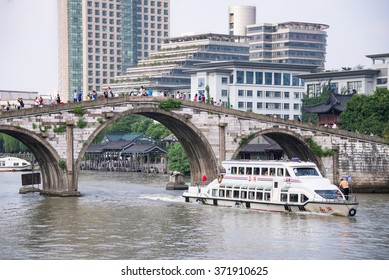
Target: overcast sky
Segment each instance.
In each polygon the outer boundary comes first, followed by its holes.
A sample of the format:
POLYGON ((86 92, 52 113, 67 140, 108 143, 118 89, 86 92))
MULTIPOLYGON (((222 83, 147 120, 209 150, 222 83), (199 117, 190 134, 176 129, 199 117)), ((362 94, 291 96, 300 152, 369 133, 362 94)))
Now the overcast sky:
MULTIPOLYGON (((309 0, 211 0, 171 0, 171 36, 174 37, 186 32, 205 32, 228 33, 228 5, 255 5, 257 9, 257 23, 276 23, 288 21, 297 21, 327 24, 331 27, 327 30, 328 38, 327 45, 326 70, 338 69, 344 66, 353 67, 359 64, 369 67, 371 62, 364 56, 370 54, 389 53, 389 0, 327 0, 323 1, 309 0)), ((56 92, 58 83, 57 40, 57 0, 0 0, 0 90, 18 90, 37 91, 42 94, 56 92)))

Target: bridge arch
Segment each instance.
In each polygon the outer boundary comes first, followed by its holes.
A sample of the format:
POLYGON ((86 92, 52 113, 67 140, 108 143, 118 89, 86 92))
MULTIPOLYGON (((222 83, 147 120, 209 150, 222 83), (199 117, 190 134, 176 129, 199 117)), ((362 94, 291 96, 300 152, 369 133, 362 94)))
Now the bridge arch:
POLYGON ((191 182, 200 182, 204 174, 210 179, 215 178, 220 171, 217 159, 208 141, 201 131, 191 122, 189 116, 179 115, 173 112, 164 110, 154 107, 145 107, 143 108, 137 108, 128 110, 114 116, 99 126, 90 136, 83 146, 75 163, 75 184, 78 185, 78 176, 80 169, 81 162, 85 154, 87 149, 90 145, 95 137, 107 126, 117 120, 125 116, 132 114, 142 115, 155 120, 167 127, 177 138, 181 144, 188 158, 191 172, 191 182))
MULTIPOLYGON (((277 128, 270 128, 262 130, 250 135, 249 141, 259 136, 266 136, 270 138, 279 144, 285 153, 288 158, 299 158, 303 161, 310 161, 315 163, 323 173, 325 169, 322 162, 320 158, 314 155, 311 149, 300 135, 290 130, 277 128)), ((244 146, 245 145, 241 145, 234 153, 233 158, 235 159, 244 146)))
POLYGON ((31 152, 38 162, 40 169, 43 189, 42 192, 47 195, 57 195, 62 192, 65 196, 67 192, 72 193, 74 190, 67 189, 69 185, 67 181, 68 179, 65 170, 61 169, 59 163, 61 159, 55 149, 42 138, 36 134, 23 128, 12 126, 0 125, 0 132, 13 137, 25 145, 31 152))

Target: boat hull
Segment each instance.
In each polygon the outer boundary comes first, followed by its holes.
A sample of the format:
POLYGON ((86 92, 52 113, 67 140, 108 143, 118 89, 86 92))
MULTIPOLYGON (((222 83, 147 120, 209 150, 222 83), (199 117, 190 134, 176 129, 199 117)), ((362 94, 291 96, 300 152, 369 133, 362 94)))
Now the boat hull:
POLYGON ((285 213, 292 212, 302 213, 306 212, 340 216, 346 217, 355 215, 359 203, 335 202, 310 201, 303 204, 288 204, 267 202, 241 201, 231 200, 201 196, 192 196, 184 193, 185 202, 198 203, 208 205, 249 209, 254 210, 274 212, 281 212, 285 213))

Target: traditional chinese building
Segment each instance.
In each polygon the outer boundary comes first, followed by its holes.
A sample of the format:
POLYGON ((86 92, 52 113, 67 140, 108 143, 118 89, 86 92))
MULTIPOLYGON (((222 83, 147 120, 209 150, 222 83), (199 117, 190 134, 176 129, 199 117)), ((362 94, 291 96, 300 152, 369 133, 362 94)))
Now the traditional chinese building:
POLYGON ((307 106, 303 106, 302 110, 309 113, 313 113, 318 115, 318 124, 325 126, 327 125, 332 127, 335 123, 337 127, 341 123, 340 116, 344 109, 348 101, 352 96, 354 94, 343 95, 331 93, 328 99, 323 102, 319 104, 307 106))

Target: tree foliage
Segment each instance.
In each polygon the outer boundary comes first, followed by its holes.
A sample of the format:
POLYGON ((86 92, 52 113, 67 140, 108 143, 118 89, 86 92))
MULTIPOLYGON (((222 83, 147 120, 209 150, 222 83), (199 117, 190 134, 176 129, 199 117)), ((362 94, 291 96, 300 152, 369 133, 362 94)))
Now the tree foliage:
POLYGON ((377 135, 384 138, 389 139, 389 89, 377 89, 371 96, 360 94, 355 94, 348 102, 345 109, 340 116, 342 121, 341 128, 348 130, 377 135))
POLYGON ((27 147, 22 143, 16 139, 8 135, 0 133, 0 152, 7 153, 14 153, 25 152, 29 151, 27 147))
POLYGON ((169 169, 172 170, 181 172, 185 174, 187 174, 190 172, 189 161, 185 153, 181 144, 180 143, 176 143, 168 147, 168 161, 169 169))
POLYGON ((100 132, 98 136, 94 139, 94 143, 100 143, 103 138, 106 134, 123 133, 123 134, 142 133, 150 137, 158 143, 165 137, 172 133, 164 125, 155 122, 151 119, 143 116, 137 115, 131 114, 133 115, 124 116, 108 126, 100 132))

